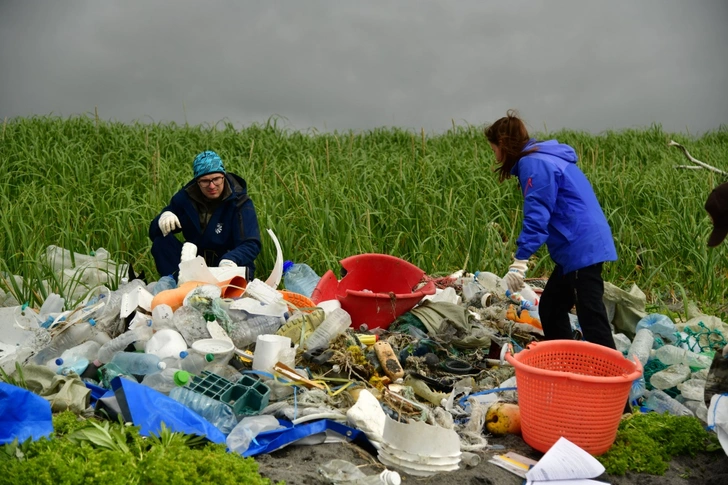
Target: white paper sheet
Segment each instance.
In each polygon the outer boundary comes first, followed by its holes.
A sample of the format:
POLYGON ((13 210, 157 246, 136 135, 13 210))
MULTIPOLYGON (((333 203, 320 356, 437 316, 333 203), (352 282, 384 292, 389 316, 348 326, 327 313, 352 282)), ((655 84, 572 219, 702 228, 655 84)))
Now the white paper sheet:
POLYGON ((553 484, 566 479, 570 485, 596 483, 604 483, 586 479, 594 478, 604 473, 605 469, 603 465, 591 455, 562 436, 526 475, 528 485, 543 482, 553 484))

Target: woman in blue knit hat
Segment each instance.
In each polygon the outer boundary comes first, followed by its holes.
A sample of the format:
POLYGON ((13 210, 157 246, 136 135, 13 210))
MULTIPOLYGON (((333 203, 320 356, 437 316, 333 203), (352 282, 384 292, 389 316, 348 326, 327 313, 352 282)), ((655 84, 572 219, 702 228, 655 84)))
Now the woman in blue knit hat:
POLYGON ((248 197, 246 181, 238 175, 226 172, 221 158, 214 151, 205 151, 196 156, 193 163, 194 178, 173 196, 170 202, 150 224, 149 236, 152 241, 152 253, 160 276, 171 275, 177 277, 183 244, 173 235, 181 231, 185 240, 197 246, 199 256, 203 256, 208 266, 231 267, 239 266, 247 268, 247 280, 253 280, 255 267, 254 262, 261 249, 260 235, 256 212, 252 200, 248 197))

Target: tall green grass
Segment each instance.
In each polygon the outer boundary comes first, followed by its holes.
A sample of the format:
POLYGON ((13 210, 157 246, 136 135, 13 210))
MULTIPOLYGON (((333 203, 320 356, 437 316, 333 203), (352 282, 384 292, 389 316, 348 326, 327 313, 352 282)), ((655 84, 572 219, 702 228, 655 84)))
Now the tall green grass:
MULTIPOLYGON (((514 179, 500 185, 491 169, 495 161, 479 126, 455 126, 443 135, 386 128, 360 133, 291 132, 278 128, 275 119, 237 131, 229 122, 210 126, 181 126, 173 124, 120 124, 87 117, 36 117, 5 120, 0 132, 0 210, 1 214, 0 253, 2 269, 37 283, 50 272, 39 264, 41 252, 51 243, 83 254, 103 246, 119 261, 127 261, 157 278, 147 236, 149 222, 191 176, 191 162, 196 153, 209 148, 219 152, 228 170, 244 176, 258 213, 264 247, 258 261, 259 277, 265 277, 274 265, 275 249, 264 229, 272 228, 281 242, 286 258, 310 264, 318 273, 337 268, 339 259, 362 252, 383 252, 408 260, 431 274, 444 274, 461 268, 502 273, 510 263, 521 224, 521 197, 514 179)), ((673 169, 674 165, 686 163, 681 152, 666 145, 671 138, 685 145, 696 158, 728 170, 728 127, 697 137, 664 133, 658 125, 646 129, 604 133, 598 136, 572 131, 536 134, 540 138, 553 137, 574 146, 611 224, 620 260, 606 265, 605 279, 627 289, 634 281, 652 297, 667 298, 677 282, 704 304, 725 302, 728 256, 726 245, 710 251, 705 244, 711 225, 702 205, 712 187, 720 182, 712 172, 673 169)), ((530 276, 548 275, 554 265, 542 248, 530 276)), ((28 298, 41 301, 46 290, 37 287, 28 298)))

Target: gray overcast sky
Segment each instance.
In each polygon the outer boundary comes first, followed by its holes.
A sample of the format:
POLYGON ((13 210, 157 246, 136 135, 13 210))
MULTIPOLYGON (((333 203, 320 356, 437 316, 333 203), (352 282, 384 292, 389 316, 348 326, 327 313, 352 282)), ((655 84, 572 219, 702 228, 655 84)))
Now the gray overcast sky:
POLYGON ((517 108, 532 129, 571 128, 595 132, 661 123, 667 131, 705 132, 728 122, 728 0, 615 0, 489 1, 485 0, 397 1, 282 1, 0 0, 0 118, 52 113, 66 116, 98 110, 103 119, 211 123, 226 119, 238 126, 265 121, 272 115, 284 116, 292 129, 344 130, 394 126, 440 132, 457 123, 484 124, 499 118, 509 108, 517 108))

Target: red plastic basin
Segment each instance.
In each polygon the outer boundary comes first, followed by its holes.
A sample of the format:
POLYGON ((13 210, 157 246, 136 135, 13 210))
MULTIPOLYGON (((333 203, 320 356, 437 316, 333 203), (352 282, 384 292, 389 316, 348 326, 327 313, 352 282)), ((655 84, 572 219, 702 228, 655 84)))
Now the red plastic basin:
POLYGON ((324 274, 310 298, 317 304, 322 301, 337 299, 343 308, 352 317, 352 325, 357 327, 364 323, 370 328, 387 328, 396 318, 412 309, 424 296, 434 294, 436 289, 433 281, 414 291, 424 275, 424 271, 408 262, 396 257, 384 254, 368 253, 346 258, 340 262, 344 276, 339 282, 331 270, 324 274))

